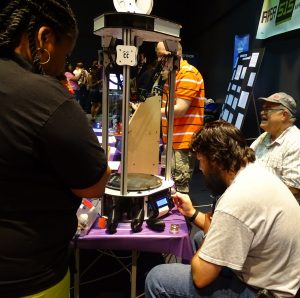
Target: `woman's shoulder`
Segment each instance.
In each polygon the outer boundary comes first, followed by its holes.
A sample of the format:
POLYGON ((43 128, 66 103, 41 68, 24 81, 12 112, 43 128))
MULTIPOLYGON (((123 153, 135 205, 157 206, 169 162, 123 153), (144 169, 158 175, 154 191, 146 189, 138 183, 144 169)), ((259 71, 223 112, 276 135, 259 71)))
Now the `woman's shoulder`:
POLYGON ((26 94, 31 94, 33 100, 37 100, 47 102, 51 102, 58 105, 65 101, 73 98, 73 95, 69 93, 67 89, 63 85, 57 78, 46 75, 33 74, 28 76, 28 80, 24 81, 23 89, 26 94))

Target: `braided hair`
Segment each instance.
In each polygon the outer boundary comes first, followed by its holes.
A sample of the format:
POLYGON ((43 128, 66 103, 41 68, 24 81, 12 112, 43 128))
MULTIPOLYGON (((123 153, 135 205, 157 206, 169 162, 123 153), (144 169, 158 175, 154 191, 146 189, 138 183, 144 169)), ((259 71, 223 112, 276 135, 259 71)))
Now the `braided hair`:
POLYGON ((11 0, 1 9, 0 16, 0 55, 4 53, 13 53, 15 48, 19 45, 21 37, 24 32, 27 32, 29 41, 29 46, 31 54, 33 58, 33 65, 36 73, 42 73, 42 68, 39 61, 35 40, 35 34, 39 27, 45 25, 51 27, 55 33, 58 39, 62 36, 68 33, 77 33, 77 22, 72 10, 66 0, 11 0))

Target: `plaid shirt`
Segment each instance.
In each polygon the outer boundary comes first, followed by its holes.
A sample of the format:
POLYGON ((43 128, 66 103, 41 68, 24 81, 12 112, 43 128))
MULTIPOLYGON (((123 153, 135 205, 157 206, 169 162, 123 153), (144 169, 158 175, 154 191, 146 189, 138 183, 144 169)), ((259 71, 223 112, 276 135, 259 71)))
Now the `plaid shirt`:
POLYGON ((255 150, 256 160, 258 162, 265 166, 274 173, 289 187, 300 189, 300 130, 294 125, 287 128, 276 140, 272 141, 270 134, 266 132, 261 135, 252 143, 251 148, 255 150))

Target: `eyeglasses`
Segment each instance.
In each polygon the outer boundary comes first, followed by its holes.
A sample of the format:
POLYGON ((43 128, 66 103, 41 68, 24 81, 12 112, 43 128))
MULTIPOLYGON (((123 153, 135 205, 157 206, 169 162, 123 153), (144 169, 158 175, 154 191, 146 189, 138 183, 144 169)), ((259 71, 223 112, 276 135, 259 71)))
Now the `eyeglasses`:
POLYGON ((271 111, 278 111, 285 110, 285 108, 281 107, 274 107, 272 108, 262 108, 261 111, 263 113, 269 114, 273 112, 271 111))

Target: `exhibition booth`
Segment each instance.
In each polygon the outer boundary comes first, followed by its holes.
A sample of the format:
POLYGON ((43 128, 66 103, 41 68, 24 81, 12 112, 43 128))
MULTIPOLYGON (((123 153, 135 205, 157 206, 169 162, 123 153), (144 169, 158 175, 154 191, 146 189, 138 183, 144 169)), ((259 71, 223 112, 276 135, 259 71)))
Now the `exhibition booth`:
POLYGON ((166 20, 150 16, 151 7, 138 7, 132 10, 118 6, 119 1, 114 1, 116 8, 118 12, 104 14, 94 19, 94 34, 101 36, 104 69, 103 74, 102 124, 96 122, 94 130, 108 157, 114 170, 107 184, 104 196, 98 200, 84 200, 78 211, 79 229, 73 243, 76 253, 76 260, 77 268, 74 283, 74 297, 79 297, 80 289, 80 254, 79 249, 106 250, 127 250, 132 251, 132 263, 130 271, 131 289, 131 298, 139 297, 136 292, 137 262, 138 253, 142 251, 175 255, 183 262, 188 263, 193 254, 188 227, 184 217, 175 209, 171 197, 174 185, 171 175, 172 134, 174 111, 175 74, 178 67, 177 48, 180 37, 180 25, 166 20), (171 75, 169 109, 168 135, 166 147, 166 161, 164 174, 162 173, 160 161, 161 149, 160 122, 161 97, 154 94, 147 94, 137 99, 138 107, 133 114, 129 112, 131 91, 130 86, 130 69, 137 64, 137 56, 139 47, 144 41, 157 42, 163 40, 171 54, 165 59, 159 71, 163 68, 169 69, 171 75), (111 114, 112 96, 112 76, 110 72, 111 66, 116 64, 122 68, 122 85, 120 90, 114 90, 114 98, 117 94, 122 113, 117 117, 121 119, 122 125, 116 133, 114 119, 111 114), (135 13, 141 9, 147 14, 135 13))

